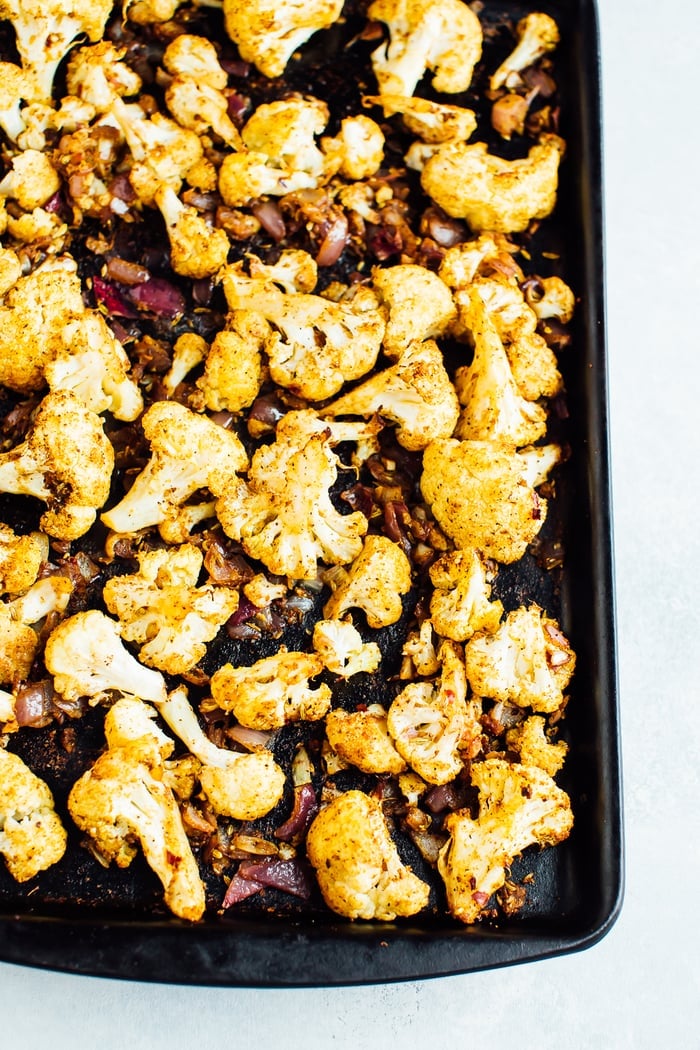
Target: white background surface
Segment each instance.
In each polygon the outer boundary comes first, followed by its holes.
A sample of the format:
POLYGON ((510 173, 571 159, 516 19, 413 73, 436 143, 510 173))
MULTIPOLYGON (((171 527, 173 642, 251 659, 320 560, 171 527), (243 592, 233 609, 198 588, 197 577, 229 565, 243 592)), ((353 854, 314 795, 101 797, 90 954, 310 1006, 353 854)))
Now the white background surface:
POLYGON ((580 954, 483 973, 381 987, 308 990, 225 990, 145 985, 45 973, 0 963, 3 1048, 167 1050, 281 1046, 383 1048, 401 1035, 408 1046, 577 1050, 697 1049, 700 1045, 700 911, 698 904, 700 633, 700 484, 700 346, 697 339, 700 302, 700 140, 697 99, 700 6, 693 0, 599 0, 604 80, 609 350, 619 636, 619 665, 626 805, 626 896, 620 919, 602 942, 580 954))

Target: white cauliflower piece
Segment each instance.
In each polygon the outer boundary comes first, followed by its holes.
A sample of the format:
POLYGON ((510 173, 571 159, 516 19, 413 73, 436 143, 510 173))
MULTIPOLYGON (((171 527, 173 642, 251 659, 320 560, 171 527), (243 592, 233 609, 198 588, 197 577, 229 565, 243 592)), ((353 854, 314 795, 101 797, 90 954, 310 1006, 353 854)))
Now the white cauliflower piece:
POLYGON ((285 778, 283 771, 275 762, 271 753, 263 749, 248 753, 230 751, 216 746, 205 735, 183 689, 179 688, 171 693, 166 701, 159 706, 159 712, 171 729, 201 763, 198 775, 202 790, 216 813, 239 820, 254 820, 267 814, 281 798, 284 790, 285 778))
POLYGON ((219 172, 219 190, 225 202, 232 207, 241 207, 251 200, 263 195, 280 196, 303 188, 315 188, 325 173, 326 160, 315 139, 324 130, 330 115, 327 106, 319 99, 292 97, 261 104, 253 113, 242 129, 241 136, 245 152, 229 153, 224 159, 219 172))
POLYGON ((480 275, 485 272, 501 274, 517 281, 524 280, 524 275, 513 257, 521 250, 503 234, 487 232, 469 240, 449 247, 444 254, 438 270, 438 277, 450 288, 454 290, 466 288, 480 275))
POLYGON ((569 323, 573 317, 575 306, 575 295, 571 288, 558 275, 549 277, 540 278, 523 288, 523 293, 525 300, 539 320, 555 318, 564 324, 569 323))
POLYGON ((503 614, 503 606, 500 600, 491 601, 491 586, 489 576, 482 558, 475 550, 456 550, 442 555, 429 567, 429 576, 434 589, 430 601, 430 615, 435 631, 441 636, 459 642, 467 641, 476 631, 491 632, 497 629, 503 614))
POLYGON ((563 766, 568 750, 568 745, 563 741, 553 742, 547 738, 544 716, 531 715, 517 726, 508 730, 506 734, 507 747, 518 754, 521 764, 540 768, 553 777, 563 766))
POLYGON ((496 328, 478 291, 468 294, 467 289, 461 294, 470 300, 461 313, 461 319, 469 331, 474 347, 474 355, 470 365, 458 369, 455 375, 455 387, 460 403, 463 407, 454 433, 457 438, 492 442, 513 448, 522 447, 534 443, 547 431, 547 413, 544 407, 522 397, 513 375, 507 354, 496 328))
POLYGON ((0 782, 2 786, 2 796, 0 802, 0 852, 11 876, 18 882, 25 882, 58 862, 64 855, 67 842, 66 831, 55 809, 53 796, 47 784, 32 772, 18 755, 0 747, 0 782))
POLYGON ((313 257, 306 251, 299 249, 283 249, 275 263, 265 263, 258 257, 252 254, 248 261, 250 276, 256 279, 260 278, 280 286, 288 293, 300 292, 305 293, 314 292, 318 279, 318 266, 313 257))
POLYGON ((465 654, 468 682, 476 695, 514 703, 521 707, 530 707, 537 712, 550 713, 557 710, 563 702, 563 692, 569 683, 575 667, 575 655, 556 621, 535 605, 512 610, 495 632, 488 634, 475 634, 467 644, 465 654))
POLYGON ((340 708, 330 711, 326 717, 326 733, 328 741, 334 752, 345 762, 369 774, 387 774, 396 775, 406 770, 406 763, 392 741, 387 728, 387 712, 379 705, 371 705, 367 710, 350 712, 340 708))
POLYGON ((524 231, 533 219, 543 219, 553 211, 557 197, 559 164, 564 150, 563 140, 554 135, 543 135, 538 143, 532 146, 527 156, 510 161, 490 153, 484 142, 470 144, 459 142, 445 144, 427 160, 421 174, 421 185, 429 197, 450 216, 466 220, 472 230, 511 233, 524 231))
POLYGON ((47 561, 49 556, 49 538, 41 532, 33 532, 23 535, 17 534, 10 526, 0 522, 0 594, 18 595, 25 591, 35 582, 43 562, 47 561))
MULTIPOLYGON (((489 318, 503 343, 511 368, 513 377, 522 396, 529 401, 535 401, 542 397, 553 397, 563 389, 563 382, 555 354, 536 330, 538 319, 536 312, 527 302, 522 290, 515 282, 502 275, 496 275, 489 277, 477 277, 469 289, 458 290, 455 294, 460 326, 464 317, 466 326, 475 296, 479 296, 484 303, 489 318)), ((463 335, 463 330, 456 334, 463 335)))
POLYGON ((392 266, 373 269, 372 284, 388 314, 382 347, 387 357, 398 360, 410 344, 436 338, 444 334, 456 318, 456 309, 449 289, 437 275, 421 266, 413 264, 399 264, 392 266))
POLYGON ((263 348, 272 331, 267 322, 256 312, 241 309, 229 311, 224 329, 216 333, 206 357, 203 374, 197 381, 197 386, 201 392, 206 408, 215 412, 222 410, 236 412, 251 405, 257 397, 264 378, 263 359, 263 348))
POLYGON ((171 674, 181 674, 189 670, 205 655, 207 646, 238 606, 238 593, 235 589, 210 583, 197 587, 203 563, 203 554, 199 548, 187 543, 178 547, 138 553, 139 572, 110 578, 105 584, 103 598, 108 611, 119 618, 121 638, 139 646, 139 659, 146 665, 171 674))
POLYGON ((122 133, 132 155, 132 164, 129 174, 130 181, 142 204, 154 207, 156 191, 164 185, 169 186, 177 193, 190 172, 200 164, 204 155, 202 143, 196 132, 183 127, 160 112, 156 112, 150 117, 138 103, 127 103, 120 96, 113 101, 108 114, 122 133))
POLYGON ((29 677, 38 646, 38 636, 33 627, 45 618, 50 612, 63 612, 67 607, 73 588, 71 581, 64 576, 51 576, 35 582, 21 595, 12 600, 0 603, 0 635, 3 639, 3 645, 0 651, 0 684, 19 682, 29 677))
POLYGON ((49 156, 39 150, 28 149, 13 157, 10 169, 0 182, 0 197, 12 197, 24 211, 30 212, 46 203, 60 188, 61 180, 49 156))
POLYGON ((515 90, 523 84, 519 74, 557 46, 560 38, 557 24, 551 16, 541 12, 532 12, 520 19, 516 27, 517 45, 511 53, 501 64, 491 77, 489 83, 490 91, 495 92, 504 87, 509 90, 515 90))
POLYGON ((44 659, 48 671, 53 677, 54 689, 68 700, 75 700, 86 696, 95 704, 112 692, 133 696, 158 704, 166 700, 167 692, 164 678, 160 672, 145 667, 127 650, 119 633, 119 624, 96 608, 67 617, 51 633, 46 643, 44 659))
POLYGON ((323 434, 314 435, 299 449, 277 442, 272 446, 257 449, 246 482, 238 478, 230 483, 217 501, 216 514, 226 534, 239 542, 250 557, 260 560, 272 573, 298 579, 316 578, 319 559, 331 564, 349 563, 359 553, 368 520, 359 510, 342 516, 333 505, 329 492, 337 477, 338 461, 323 434))
POLYGON ((474 111, 463 107, 441 103, 418 97, 384 93, 377 96, 366 96, 363 101, 368 104, 381 106, 386 118, 400 113, 404 126, 426 145, 437 146, 447 142, 468 140, 477 128, 477 119, 474 111))
POLYGON ((400 678, 428 677, 437 674, 440 668, 440 664, 435 645, 435 635, 431 619, 425 619, 420 625, 418 630, 410 631, 402 648, 402 655, 408 659, 401 667, 400 678))
MULTIPOLYGON (((164 779, 163 734, 144 717, 138 719, 145 735, 130 740, 131 730, 118 723, 133 719, 133 704, 127 714, 121 715, 118 700, 106 717, 116 724, 108 748, 72 787, 68 799, 68 808, 73 821, 91 840, 96 850, 106 863, 114 862, 120 868, 129 867, 140 845, 147 862, 163 884, 165 905, 178 917, 191 921, 201 919, 205 909, 205 893, 199 870, 186 834, 175 795, 164 779)), ((110 733, 108 721, 105 733, 110 733)))
POLYGON ((173 346, 171 365, 162 381, 164 389, 172 397, 180 384, 189 374, 195 368, 205 360, 209 351, 209 346, 203 337, 193 332, 185 332, 177 338, 173 346))
POLYGON ((45 377, 50 390, 67 390, 74 394, 93 412, 100 413, 108 411, 118 419, 124 421, 134 421, 143 411, 143 397, 137 385, 129 376, 130 363, 128 356, 98 310, 87 310, 64 326, 61 335, 64 346, 45 367, 45 377))
POLYGON ((458 0, 375 0, 368 9, 368 18, 386 23, 390 39, 373 52, 371 58, 380 93, 411 96, 427 70, 434 71, 432 86, 436 92, 457 93, 469 89, 475 67, 481 56, 482 44, 482 29, 478 18, 468 5, 458 0))
POLYGON ((273 284, 260 278, 246 277, 239 263, 224 269, 221 279, 229 309, 254 311, 275 327, 265 342, 271 376, 274 382, 309 400, 320 401, 335 395, 346 382, 360 378, 372 369, 377 359, 385 329, 385 319, 376 294, 368 286, 359 286, 352 298, 336 303, 318 295, 299 293, 285 294, 273 284))
POLYGON ((226 231, 210 225, 196 207, 184 205, 171 185, 163 184, 156 190, 153 199, 163 217, 170 246, 170 259, 172 268, 176 273, 196 280, 215 275, 227 260, 230 244, 226 231))
POLYGON ((411 566, 409 560, 401 548, 385 536, 372 534, 365 538, 361 551, 347 569, 335 569, 325 575, 333 591, 324 607, 323 612, 325 619, 341 619, 351 609, 361 609, 365 614, 369 628, 378 628, 391 625, 399 620, 403 611, 402 596, 411 589, 411 566))
POLYGON ((0 297, 4 297, 22 276, 22 264, 17 254, 13 249, 0 247, 0 297))
POLYGON ((265 77, 277 77, 283 74, 290 58, 314 33, 330 27, 340 16, 343 5, 342 0, 288 0, 283 4, 268 0, 224 0, 223 7, 226 32, 236 45, 243 60, 253 63, 265 77))
POLYGON ((72 53, 66 68, 66 85, 69 95, 82 100, 93 108, 96 114, 107 114, 116 97, 135 96, 141 90, 143 78, 124 61, 127 51, 126 47, 118 47, 110 41, 103 40, 90 46, 80 47, 72 53))
POLYGON ((371 673, 377 669, 381 661, 381 653, 378 645, 373 642, 365 643, 356 627, 349 621, 323 619, 315 623, 313 633, 313 648, 321 657, 326 668, 333 673, 347 679, 360 672, 371 673))
POLYGON ((442 437, 448 438, 453 432, 459 417, 459 403, 454 387, 444 366, 442 353, 433 339, 410 342, 396 364, 374 375, 323 409, 323 413, 332 417, 351 415, 371 416, 376 413, 396 423, 396 436, 399 443, 408 450, 416 451, 424 449, 430 442, 442 437))
POLYGON ((163 56, 163 66, 171 77, 165 91, 165 101, 171 114, 179 124, 194 131, 201 136, 212 131, 229 146, 237 151, 243 148, 240 132, 228 114, 228 99, 224 91, 229 78, 219 62, 217 50, 211 40, 194 34, 182 33, 168 44, 163 56))
POLYGON ((21 67, 11 62, 0 61, 0 127, 11 142, 15 144, 27 129, 27 124, 22 112, 24 103, 30 102, 33 96, 34 90, 31 79, 21 67))
POLYGON ((530 845, 549 846, 564 841, 569 835, 573 822, 569 798, 544 771, 536 767, 512 764, 496 757, 472 764, 472 782, 479 792, 479 816, 475 821, 466 810, 450 813, 444 822, 450 837, 438 857, 438 869, 445 883, 449 911, 456 918, 467 924, 476 922, 492 894, 502 887, 506 878, 506 868, 530 845))
POLYGON ((330 909, 349 919, 365 919, 390 920, 415 914, 428 904, 429 886, 417 877, 401 860, 391 837, 379 802, 356 789, 340 795, 319 812, 310 826, 307 837, 307 855, 315 871, 324 900, 330 909))
POLYGON ((77 39, 85 34, 92 43, 101 39, 113 5, 110 0, 30 0, 0 0, 0 19, 8 19, 14 28, 16 44, 23 68, 35 87, 34 98, 51 102, 54 80, 58 67, 77 39))
POLYGON ((143 432, 151 447, 151 457, 122 500, 102 515, 102 521, 113 531, 128 533, 163 523, 171 519, 182 505, 200 488, 209 488, 215 495, 228 485, 239 470, 245 469, 248 461, 244 448, 235 434, 223 428, 205 416, 201 416, 177 402, 165 401, 155 403, 142 415, 143 432))
POLYGON ((313 688, 309 682, 323 671, 323 661, 318 654, 282 651, 262 659, 251 666, 234 667, 226 663, 212 675, 210 685, 213 699, 218 707, 232 712, 241 724, 251 729, 268 730, 282 727, 289 722, 301 720, 315 721, 324 717, 330 708, 331 690, 324 682, 313 688))
POLYGON ((446 640, 437 651, 441 666, 440 677, 435 682, 419 681, 409 683, 394 699, 388 711, 387 728, 397 750, 414 772, 427 782, 436 785, 450 783, 464 768, 463 750, 469 754, 476 738, 480 740, 480 727, 477 719, 471 717, 466 701, 467 685, 462 647, 446 640))
POLYGON ((109 494, 115 453, 104 432, 101 418, 83 405, 82 401, 67 391, 56 391, 46 395, 39 407, 25 442, 0 455, 0 492, 31 496, 48 503, 48 509, 41 515, 40 526, 48 535, 59 539, 72 540, 84 535, 91 526, 109 494))
POLYGON ((62 335, 64 325, 84 312, 81 283, 77 273, 77 265, 72 258, 65 257, 44 264, 25 276, 21 276, 9 289, 0 308, 0 383, 20 393, 29 393, 43 388, 45 366, 65 348, 62 335))
POLYGON ((376 122, 364 114, 359 114, 344 118, 341 122, 338 134, 334 138, 328 137, 322 139, 321 146, 326 158, 326 174, 337 173, 344 178, 355 181, 371 177, 380 169, 383 160, 385 141, 384 134, 376 122))
POLYGON ((460 549, 475 549, 484 556, 507 564, 520 559, 541 528, 547 512, 547 501, 536 492, 536 487, 546 479, 547 473, 560 459, 561 451, 557 445, 549 445, 533 450, 510 450, 491 442, 449 439, 432 442, 424 451, 421 490, 440 526, 460 549))

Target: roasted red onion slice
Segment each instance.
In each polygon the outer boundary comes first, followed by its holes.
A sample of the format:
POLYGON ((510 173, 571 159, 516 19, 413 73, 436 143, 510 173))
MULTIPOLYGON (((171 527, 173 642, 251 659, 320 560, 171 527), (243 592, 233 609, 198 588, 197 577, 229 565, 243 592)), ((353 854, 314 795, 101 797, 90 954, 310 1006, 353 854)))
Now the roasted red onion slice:
POLYGON ((184 313, 186 306, 185 300, 181 292, 170 282, 163 278, 151 277, 146 281, 129 289, 128 294, 130 299, 142 309, 164 317, 175 319, 184 313))
POLYGON ((315 791, 311 783, 305 783, 295 786, 293 808, 289 817, 275 832, 275 838, 285 842, 301 839, 319 809, 315 791))

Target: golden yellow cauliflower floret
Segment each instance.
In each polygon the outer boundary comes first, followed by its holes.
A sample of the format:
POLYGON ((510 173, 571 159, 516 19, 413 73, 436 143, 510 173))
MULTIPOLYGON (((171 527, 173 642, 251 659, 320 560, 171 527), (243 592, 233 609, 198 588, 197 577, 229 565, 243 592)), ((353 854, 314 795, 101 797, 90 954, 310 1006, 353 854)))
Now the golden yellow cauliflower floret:
POLYGON ((206 653, 207 645, 238 607, 238 592, 234 589, 209 583, 202 586, 197 585, 203 562, 203 555, 200 549, 191 544, 184 544, 179 547, 142 552, 138 556, 139 572, 111 578, 105 584, 103 595, 107 609, 119 618, 121 637, 140 646, 140 660, 147 665, 174 674, 181 674, 191 669, 206 653))
POLYGON ((461 642, 468 640, 476 631, 491 631, 497 628, 503 613, 503 606, 500 600, 490 601, 491 585, 483 560, 475 550, 457 550, 443 555, 429 567, 429 576, 434 589, 430 601, 430 615, 435 630, 440 636, 461 642))
POLYGON ((568 837, 573 821, 569 798, 541 768, 509 763, 501 759, 491 758, 472 765, 472 784, 479 790, 479 816, 474 820, 466 810, 450 813, 444 822, 450 838, 441 851, 438 860, 438 869, 445 883, 449 910, 454 917, 466 923, 476 922, 492 894, 502 887, 506 878, 506 868, 530 845, 555 845, 568 837))
POLYGON ((310 827, 307 838, 307 854, 316 874, 326 904, 335 912, 350 919, 392 920, 398 916, 414 915, 428 904, 429 887, 403 864, 390 836, 379 802, 357 790, 351 790, 337 797, 317 815, 310 827))
POLYGON ((563 741, 551 742, 546 735, 544 717, 534 715, 527 718, 519 725, 507 731, 506 740, 508 747, 518 753, 522 764, 540 767, 552 777, 563 767, 569 746, 563 741))
POLYGON ((232 712, 241 724, 250 728, 264 730, 274 729, 296 720, 317 720, 324 717, 330 706, 331 690, 324 682, 314 689, 308 682, 323 671, 323 662, 317 654, 281 651, 275 655, 261 659, 251 666, 234 667, 226 663, 214 673, 210 683, 213 699, 220 708, 232 712))
POLYGON ((394 745, 389 735, 387 727, 387 713, 383 708, 373 705, 368 710, 351 712, 339 708, 329 712, 326 718, 326 732, 329 743, 337 755, 344 761, 369 774, 397 774, 406 770, 406 762, 394 745))
POLYGON ((25 882, 59 861, 65 852, 67 837, 62 823, 54 808, 54 800, 48 785, 31 771, 19 756, 0 747, 0 782, 2 789, 0 796, 0 851, 11 875, 19 882, 25 882))
POLYGON ((35 532, 24 535, 18 535, 7 525, 0 521, 0 594, 18 595, 29 588, 35 581, 42 563, 48 559, 49 553, 48 539, 43 533, 35 532))
POLYGON ((332 25, 339 18, 343 5, 342 0, 288 0, 283 4, 270 0, 224 0, 223 6, 226 32, 236 44, 243 59, 253 63, 267 77, 281 76, 294 52, 316 32, 332 25))
POLYGON ((332 593, 323 610, 325 619, 341 619, 346 612, 357 607, 365 613, 368 625, 373 628, 387 626, 399 620, 403 610, 401 596, 409 592, 411 585, 411 567, 408 558, 398 545, 386 537, 372 534, 366 537, 361 551, 347 570, 335 571, 329 577, 332 593))
POLYGON ((489 153, 486 143, 448 143, 435 152, 426 163, 421 174, 421 183, 426 193, 450 216, 465 219, 472 230, 511 233, 524 231, 533 219, 543 219, 551 213, 556 203, 559 165, 563 151, 563 141, 555 136, 543 136, 541 141, 532 147, 526 157, 510 161, 489 153))

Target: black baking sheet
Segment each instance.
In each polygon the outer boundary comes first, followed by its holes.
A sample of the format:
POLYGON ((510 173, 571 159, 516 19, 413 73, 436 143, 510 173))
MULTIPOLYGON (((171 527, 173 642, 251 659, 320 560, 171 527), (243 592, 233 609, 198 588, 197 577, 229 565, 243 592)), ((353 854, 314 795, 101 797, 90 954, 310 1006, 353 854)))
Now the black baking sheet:
MULTIPOLYGON (((105 871, 84 849, 22 888, 0 877, 0 959, 11 962, 78 973, 144 980, 216 985, 293 986, 386 982, 468 972, 576 951, 597 942, 615 921, 621 903, 623 880, 621 781, 616 669, 613 563, 607 409, 599 39, 594 0, 561 0, 536 6, 554 15, 563 34, 555 62, 562 104, 561 131, 567 143, 559 200, 550 228, 563 259, 563 273, 580 298, 573 327, 573 342, 560 361, 566 384, 569 415, 565 428, 572 453, 558 483, 557 518, 566 554, 557 596, 561 624, 578 656, 564 731, 572 749, 558 782, 570 793, 576 824, 568 842, 525 859, 535 876, 525 908, 518 917, 472 927, 433 917, 385 924, 342 921, 328 914, 290 914, 232 910, 192 926, 163 914, 158 885, 144 864, 137 861, 127 872, 105 871)), ((493 25, 536 8, 526 3, 487 3, 482 16, 493 25)), ((68 757, 64 771, 54 771, 55 781, 74 779, 68 757)), ((35 760, 41 749, 41 730, 32 741, 35 760)), ((101 746, 95 730, 95 751, 101 746)))

